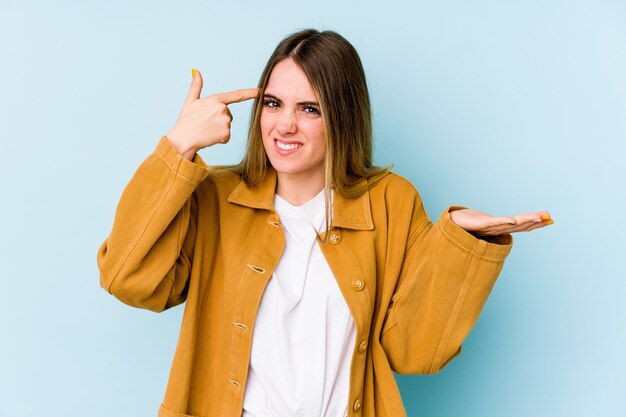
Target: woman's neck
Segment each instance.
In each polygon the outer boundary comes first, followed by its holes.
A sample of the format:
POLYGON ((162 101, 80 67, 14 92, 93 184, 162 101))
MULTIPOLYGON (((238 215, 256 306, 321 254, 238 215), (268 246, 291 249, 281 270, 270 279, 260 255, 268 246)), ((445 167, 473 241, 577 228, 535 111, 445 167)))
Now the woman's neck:
POLYGON ((302 205, 309 201, 319 193, 324 188, 324 175, 306 176, 291 176, 288 174, 284 174, 278 173, 277 180, 276 194, 293 205, 297 206, 302 205))

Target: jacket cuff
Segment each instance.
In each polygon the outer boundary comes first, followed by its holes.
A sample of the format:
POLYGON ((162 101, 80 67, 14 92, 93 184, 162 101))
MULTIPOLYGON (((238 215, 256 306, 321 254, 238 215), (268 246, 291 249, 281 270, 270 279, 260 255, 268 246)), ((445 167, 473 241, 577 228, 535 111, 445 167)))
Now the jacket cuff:
POLYGON ((509 253, 512 247, 513 238, 511 234, 507 234, 495 236, 490 236, 488 241, 477 237, 462 228, 452 221, 450 213, 456 210, 464 209, 467 207, 459 206, 449 206, 443 213, 437 223, 437 224, 448 238, 464 249, 475 253, 485 258, 497 261, 503 261, 509 253))
POLYGON ((185 158, 177 152, 164 134, 161 138, 156 147, 155 151, 174 173, 178 176, 183 178, 192 183, 199 183, 209 174, 209 167, 197 152, 191 161, 185 158))

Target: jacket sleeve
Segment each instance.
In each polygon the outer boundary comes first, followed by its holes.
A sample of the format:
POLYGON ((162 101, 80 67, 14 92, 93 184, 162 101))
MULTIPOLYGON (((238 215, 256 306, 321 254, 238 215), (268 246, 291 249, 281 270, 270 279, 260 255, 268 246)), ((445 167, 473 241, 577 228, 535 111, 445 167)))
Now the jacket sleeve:
POLYGON ((159 312, 184 302, 191 268, 196 231, 197 205, 196 187, 208 174, 208 167, 197 153, 191 162, 178 154, 164 135, 152 154, 143 161, 124 190, 118 204, 111 232, 98 250, 97 262, 100 273, 100 285, 124 303, 133 306, 159 312))
POLYGON ((393 370, 401 374, 413 373, 428 374, 437 373, 461 352, 462 344, 474 325, 494 285, 512 245, 511 234, 481 239, 475 237, 452 222, 449 212, 463 207, 449 207, 435 224, 431 224, 418 197, 413 211, 412 224, 401 272, 388 308, 381 336, 381 342, 393 370))

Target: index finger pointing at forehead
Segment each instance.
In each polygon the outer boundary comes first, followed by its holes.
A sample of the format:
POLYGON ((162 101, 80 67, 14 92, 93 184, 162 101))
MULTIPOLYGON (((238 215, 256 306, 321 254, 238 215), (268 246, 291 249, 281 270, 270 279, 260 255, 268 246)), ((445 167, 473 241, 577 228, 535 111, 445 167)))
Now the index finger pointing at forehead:
POLYGON ((252 88, 248 89, 243 89, 235 90, 230 92, 220 93, 216 94, 216 98, 222 103, 227 104, 244 101, 254 98, 258 97, 259 93, 259 88, 252 88))

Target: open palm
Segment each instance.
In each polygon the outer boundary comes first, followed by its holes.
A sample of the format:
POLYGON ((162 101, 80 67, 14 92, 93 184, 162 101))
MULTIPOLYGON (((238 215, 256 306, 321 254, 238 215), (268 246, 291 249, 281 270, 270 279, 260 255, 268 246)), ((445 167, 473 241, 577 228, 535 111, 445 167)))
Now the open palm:
POLYGON ((486 213, 471 209, 456 210, 451 212, 452 221, 460 227, 469 232, 480 235, 494 236, 517 232, 529 231, 549 225, 553 223, 549 213, 544 211, 523 214, 515 216, 492 216, 486 213))

